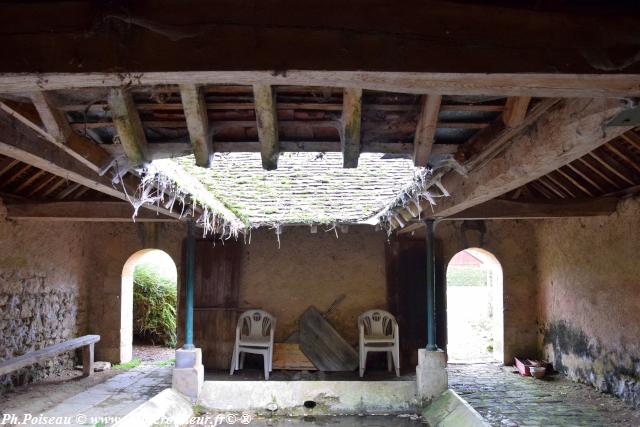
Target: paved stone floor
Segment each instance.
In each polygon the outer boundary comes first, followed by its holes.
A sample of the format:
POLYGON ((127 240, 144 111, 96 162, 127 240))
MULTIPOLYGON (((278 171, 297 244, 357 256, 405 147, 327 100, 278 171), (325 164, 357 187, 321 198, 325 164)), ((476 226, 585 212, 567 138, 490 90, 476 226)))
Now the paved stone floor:
POLYGON ((111 420, 125 415, 135 408, 171 385, 172 365, 160 366, 149 364, 142 364, 119 375, 113 377, 106 381, 69 398, 42 414, 48 417, 71 417, 71 425, 88 425, 93 426, 111 424, 111 420))
POLYGON ((514 367, 485 364, 459 365, 450 364, 448 368, 449 374, 449 386, 472 405, 492 426, 513 427, 543 426, 547 427, 560 426, 640 426, 640 410, 634 410, 615 397, 601 393, 591 387, 573 382, 558 374, 549 376, 542 380, 536 380, 531 377, 523 377, 514 373, 514 367))

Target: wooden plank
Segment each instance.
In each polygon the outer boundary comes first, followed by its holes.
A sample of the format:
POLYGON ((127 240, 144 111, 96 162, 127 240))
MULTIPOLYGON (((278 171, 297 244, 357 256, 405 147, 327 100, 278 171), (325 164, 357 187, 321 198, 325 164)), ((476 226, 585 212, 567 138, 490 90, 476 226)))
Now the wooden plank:
POLYGON ((302 315, 299 320, 300 340, 299 346, 302 351, 312 362, 319 370, 328 372, 337 371, 352 371, 358 368, 358 354, 323 317, 321 313, 312 305, 302 315))
POLYGON ((104 173, 110 166, 112 161, 110 155, 95 143, 87 138, 80 135, 74 132, 63 112, 56 106, 48 93, 41 91, 36 91, 31 94, 32 101, 40 116, 40 118, 46 130, 53 138, 53 142, 57 144, 70 154, 85 164, 90 168, 100 174, 104 173))
POLYGON ((257 84, 253 86, 257 128, 261 147, 262 165, 265 170, 276 170, 280 150, 279 146, 278 121, 275 104, 276 104, 272 86, 267 85, 257 84))
POLYGON ((315 366, 304 354, 300 349, 299 345, 294 343, 275 343, 273 353, 273 369, 288 370, 301 370, 314 371, 318 369, 315 366))
POLYGON ((345 88, 343 94, 343 109, 341 121, 341 139, 343 159, 343 168, 357 168, 360 151, 362 100, 362 88, 345 88))
POLYGON ((165 1, 151 7, 137 3, 124 10, 118 2, 97 7, 92 3, 76 2, 52 3, 41 0, 3 4, 3 48, 0 52, 0 73, 101 71, 116 70, 121 73, 135 73, 134 78, 157 70, 267 70, 271 74, 283 76, 294 70, 357 70, 501 73, 529 73, 544 72, 586 74, 591 73, 637 73, 640 67, 634 59, 637 29, 640 24, 634 1, 615 7, 603 2, 575 2, 571 5, 530 8, 501 4, 443 2, 435 0, 381 1, 377 2, 328 0, 261 2, 248 6, 243 2, 227 0, 217 3, 214 9, 207 0, 192 0, 186 9, 179 0, 165 1), (616 46, 630 46, 630 51, 617 54, 616 46), (100 23, 102 31, 95 31, 95 23, 100 23), (21 60, 16 61, 15 52, 20 52, 21 60), (320 26, 317 16, 324 16, 320 26))
POLYGON ((209 120, 207 114, 207 109, 201 88, 195 85, 184 85, 180 85, 180 90, 183 108, 196 161, 196 166, 206 167, 210 167, 213 154, 212 136, 209 129, 209 120))
POLYGON ((531 99, 531 97, 508 97, 506 103, 505 109, 502 115, 502 119, 505 125, 510 128, 513 128, 521 125, 525 119, 531 99))
MULTIPOLYGON (((62 221, 110 222, 133 222, 133 208, 128 202, 101 202, 84 201, 80 202, 54 202, 32 203, 6 204, 7 218, 15 220, 62 221)), ((134 222, 175 222, 176 219, 145 209, 138 212, 134 222)))
POLYGON ((108 100, 113 122, 116 128, 119 140, 124 149, 130 164, 134 166, 142 165, 148 161, 147 148, 147 143, 143 128, 131 94, 128 90, 117 88, 110 90, 108 100))
POLYGON ((425 216, 447 217, 506 193, 543 176, 581 157, 628 130, 628 127, 605 127, 609 119, 627 108, 618 100, 590 99, 562 100, 546 112, 529 130, 514 137, 512 142, 499 156, 492 159, 483 167, 474 170, 465 177, 454 172, 448 174, 443 178, 442 183, 452 196, 439 199, 436 206, 423 206, 425 216))
POLYGON ((65 341, 16 357, 2 361, 0 361, 0 376, 33 364, 47 360, 61 353, 72 350, 98 342, 100 339, 100 335, 86 335, 84 336, 75 338, 65 341))
POLYGON ((414 139, 414 150, 413 159, 415 167, 426 167, 432 150, 442 98, 442 95, 424 95, 421 100, 421 108, 414 139))
POLYGON ((604 197, 600 198, 564 201, 544 202, 521 202, 510 200, 495 199, 473 207, 448 217, 445 219, 458 220, 511 219, 533 219, 556 218, 602 216, 608 216, 615 212, 619 199, 615 197, 604 197))

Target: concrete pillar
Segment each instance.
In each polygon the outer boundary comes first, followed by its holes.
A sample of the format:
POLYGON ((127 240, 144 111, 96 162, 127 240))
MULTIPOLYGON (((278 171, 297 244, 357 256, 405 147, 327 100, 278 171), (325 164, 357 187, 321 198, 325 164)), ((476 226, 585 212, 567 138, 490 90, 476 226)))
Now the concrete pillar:
POLYGON ((192 349, 180 349, 176 350, 176 357, 175 366, 173 370, 172 384, 172 388, 191 399, 194 403, 197 399, 204 383, 204 368, 202 364, 201 348, 194 348, 192 349))
POLYGON ((425 349, 418 349, 418 364, 416 368, 416 374, 417 392, 420 399, 424 402, 429 401, 438 396, 448 389, 448 377, 446 369, 446 359, 444 351, 440 350, 433 351, 429 351, 425 349))

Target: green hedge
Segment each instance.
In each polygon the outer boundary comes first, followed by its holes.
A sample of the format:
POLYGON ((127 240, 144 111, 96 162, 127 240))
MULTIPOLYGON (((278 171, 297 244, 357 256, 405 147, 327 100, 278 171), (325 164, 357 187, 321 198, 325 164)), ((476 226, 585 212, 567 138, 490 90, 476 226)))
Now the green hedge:
POLYGON ((176 281, 158 274, 152 264, 141 263, 134 268, 134 311, 133 315, 134 333, 169 347, 176 347, 176 318, 177 290, 176 281))
POLYGON ((470 266, 450 266, 447 270, 447 286, 487 286, 487 271, 484 267, 470 266))

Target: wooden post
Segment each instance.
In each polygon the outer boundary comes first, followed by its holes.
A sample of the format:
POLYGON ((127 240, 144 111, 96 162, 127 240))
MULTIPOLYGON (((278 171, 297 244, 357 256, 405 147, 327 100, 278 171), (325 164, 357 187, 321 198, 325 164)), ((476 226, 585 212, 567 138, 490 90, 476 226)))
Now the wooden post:
POLYGON ((83 376, 91 376, 94 371, 94 343, 91 343, 82 347, 83 369, 83 376))
POLYGON ((342 125, 341 139, 343 158, 343 168, 357 168, 358 162, 361 149, 360 145, 361 131, 361 120, 362 92, 362 88, 345 88, 343 95, 343 110, 341 123, 342 125))

